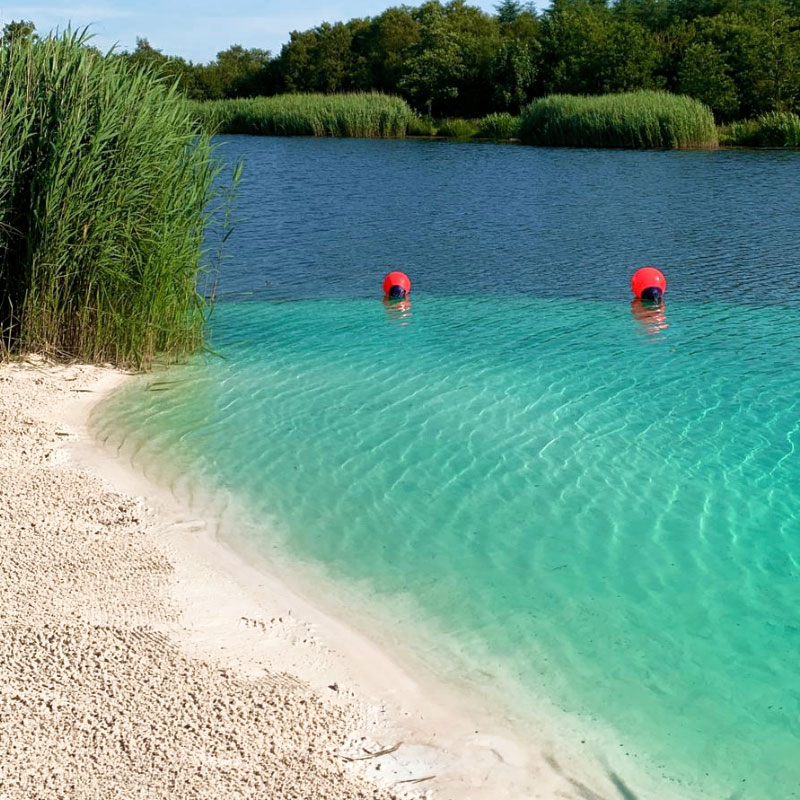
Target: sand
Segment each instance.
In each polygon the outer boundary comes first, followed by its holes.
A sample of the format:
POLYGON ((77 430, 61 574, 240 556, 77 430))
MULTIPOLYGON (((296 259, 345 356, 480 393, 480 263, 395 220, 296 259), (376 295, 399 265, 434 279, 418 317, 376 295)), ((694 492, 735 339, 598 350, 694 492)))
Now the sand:
POLYGON ((72 465, 63 444, 78 433, 64 424, 65 409, 79 395, 117 376, 91 367, 46 368, 38 364, 6 366, 0 372, 0 654, 0 798, 225 798, 388 798, 398 796, 349 771, 343 754, 358 749, 352 736, 365 723, 359 707, 327 703, 306 685, 284 672, 241 673, 188 654, 166 632, 180 620, 181 610, 174 589, 176 571, 154 534, 156 527, 142 500, 119 494, 98 476, 72 465))
POLYGON ((360 633, 319 608, 218 540, 215 522, 138 475, 112 454, 102 453, 89 437, 87 420, 92 405, 127 378, 113 369, 81 365, 58 366, 35 359, 0 366, 0 798, 258 798, 262 800, 431 797, 449 799, 616 797, 620 788, 604 780, 606 791, 590 789, 570 765, 557 761, 544 738, 533 746, 448 705, 360 633))

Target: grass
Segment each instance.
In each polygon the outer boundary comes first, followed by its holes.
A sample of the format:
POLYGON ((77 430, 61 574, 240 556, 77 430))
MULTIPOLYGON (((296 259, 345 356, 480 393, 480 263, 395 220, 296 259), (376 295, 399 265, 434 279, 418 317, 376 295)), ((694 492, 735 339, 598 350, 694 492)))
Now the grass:
POLYGON ((554 95, 535 101, 522 111, 519 137, 527 144, 555 146, 632 148, 675 148, 714 147, 719 142, 712 112, 700 102, 688 97, 653 91, 639 91, 627 93, 594 96, 554 95))
POLYGON ((414 115, 407 103, 400 98, 376 93, 332 94, 287 94, 268 97, 188 103, 189 111, 208 133, 300 136, 322 136, 376 138, 404 137, 414 115))
POLYGON ((478 135, 484 138, 500 140, 506 140, 514 138, 518 138, 520 129, 520 120, 509 113, 505 112, 489 114, 478 121, 478 135))
POLYGON ((478 134, 478 127, 473 121, 457 118, 448 118, 439 122, 438 127, 438 135, 444 137, 462 140, 473 138, 478 134))
POLYGON ((17 40, 0 48, 0 323, 5 354, 33 352, 143 368, 160 353, 176 359, 201 346, 208 309, 196 286, 203 252, 203 233, 212 199, 216 166, 208 136, 197 134, 195 125, 176 93, 150 72, 133 69, 88 47, 86 33, 69 32, 35 41, 17 40))
POLYGON ((190 112, 206 132, 213 134, 242 134, 280 136, 320 136, 370 138, 397 138, 406 136, 443 137, 465 140, 479 136, 498 139, 512 138, 518 131, 517 119, 508 114, 492 114, 477 122, 458 118, 436 120, 415 115, 405 101, 397 97, 375 93, 333 94, 290 94, 235 100, 187 102, 190 112))
POLYGON ((414 116, 409 121, 407 128, 407 136, 420 136, 425 137, 436 136, 438 133, 438 128, 436 123, 431 117, 424 117, 414 116))
POLYGON ((486 139, 505 140, 516 138, 519 132, 519 118, 504 112, 502 113, 493 113, 475 121, 456 118, 449 118, 437 121, 427 117, 414 117, 410 122, 407 130, 408 136, 439 136, 463 140, 477 137, 486 139))
POLYGON ((790 112, 772 112, 760 116, 755 119, 732 123, 721 130, 720 138, 722 144, 761 147, 800 148, 800 116, 790 112))

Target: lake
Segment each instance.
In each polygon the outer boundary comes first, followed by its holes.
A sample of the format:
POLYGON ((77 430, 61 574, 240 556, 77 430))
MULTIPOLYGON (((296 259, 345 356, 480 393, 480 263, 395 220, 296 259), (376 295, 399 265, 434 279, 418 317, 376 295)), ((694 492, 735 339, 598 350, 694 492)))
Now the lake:
POLYGON ((623 771, 627 762, 658 776, 689 797, 800 797, 800 622, 800 461, 800 303, 797 296, 800 153, 772 151, 641 152, 551 149, 475 143, 226 137, 219 140, 224 159, 245 161, 210 334, 217 355, 200 357, 159 388, 147 377, 110 399, 97 416, 98 434, 171 476, 234 495, 257 521, 249 543, 368 604, 375 624, 391 622, 432 670, 491 696, 524 724, 527 708, 552 707, 623 771), (644 263, 662 268, 670 284, 661 307, 631 302, 630 275, 644 263), (414 283, 409 304, 385 305, 381 297, 381 278, 392 267, 406 270, 414 283))

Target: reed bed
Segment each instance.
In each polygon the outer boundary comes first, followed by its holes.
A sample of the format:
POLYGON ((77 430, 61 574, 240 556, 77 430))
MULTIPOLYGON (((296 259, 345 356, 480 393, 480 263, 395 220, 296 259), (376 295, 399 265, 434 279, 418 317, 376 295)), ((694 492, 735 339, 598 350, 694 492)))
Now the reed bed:
POLYGON ((333 95, 313 94, 289 94, 266 97, 189 103, 189 110, 205 131, 212 133, 235 134, 380 138, 404 137, 414 114, 406 102, 400 98, 376 93, 354 93, 333 95))
POLYGON ((462 140, 466 140, 475 137, 478 133, 478 127, 473 121, 457 118, 447 118, 439 122, 437 136, 462 140))
POLYGON ((722 144, 761 147, 800 148, 800 116, 790 112, 772 112, 760 116, 754 119, 733 123, 722 129, 720 136, 722 144))
POLYGON ((438 135, 438 127, 435 121, 429 117, 424 117, 414 116, 408 123, 406 135, 412 137, 416 136, 423 137, 431 137, 438 135))
POLYGON ((16 40, 0 48, 0 322, 5 354, 32 351, 143 368, 159 354, 177 359, 201 345, 208 308, 197 288, 203 249, 203 233, 213 198, 216 167, 208 135, 200 135, 179 96, 148 70, 134 69, 87 46, 86 33, 69 32, 35 41, 16 40))
POLYGON ((479 137, 501 140, 506 140, 519 137, 520 123, 519 117, 516 117, 507 112, 502 112, 498 113, 492 113, 487 115, 478 121, 479 137))
POLYGON ((522 141, 528 144, 555 146, 625 148, 679 148, 714 147, 719 143, 712 113, 705 105, 691 98, 658 91, 638 91, 626 93, 595 96, 553 95, 533 102, 522 112, 520 134, 522 141))

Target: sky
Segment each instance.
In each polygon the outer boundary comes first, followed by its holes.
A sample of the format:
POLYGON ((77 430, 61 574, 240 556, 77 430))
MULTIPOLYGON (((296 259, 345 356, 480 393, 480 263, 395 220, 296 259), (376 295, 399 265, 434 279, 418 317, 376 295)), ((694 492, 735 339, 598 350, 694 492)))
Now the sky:
MULTIPOLYGON (((99 0, 82 4, 68 1, 5 4, 0 0, 0 28, 12 20, 33 20, 40 35, 56 28, 91 26, 95 45, 104 51, 115 45, 120 49, 134 50, 137 37, 147 38, 152 46, 165 53, 204 63, 213 60, 217 53, 233 44, 270 50, 276 56, 292 30, 305 30, 324 22, 346 21, 354 17, 375 16, 390 6, 402 4, 402 0, 245 0, 177 2, 99 0)), ((468 0, 470 4, 492 13, 498 0, 468 0)), ((422 0, 407 0, 406 5, 418 6, 422 0)))

